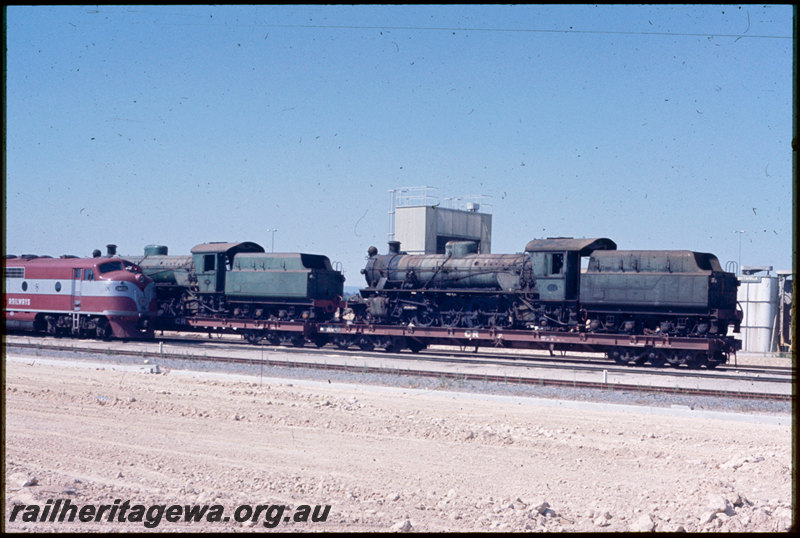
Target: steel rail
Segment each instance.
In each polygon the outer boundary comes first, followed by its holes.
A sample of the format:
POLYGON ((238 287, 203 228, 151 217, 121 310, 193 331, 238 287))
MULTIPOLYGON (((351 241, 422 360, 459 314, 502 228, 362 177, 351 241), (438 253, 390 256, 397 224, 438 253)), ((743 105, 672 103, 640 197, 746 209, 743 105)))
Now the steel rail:
MULTIPOLYGON (((475 374, 416 369, 389 368, 376 366, 331 364, 302 361, 245 358, 241 357, 198 355, 158 351, 113 350, 113 356, 123 356, 199 362, 241 364, 337 371, 358 374, 385 374, 422 377, 460 381, 476 381, 524 385, 531 385, 573 388, 602 389, 618 392, 626 391, 665 394, 688 395, 740 399, 751 399, 782 402, 787 401, 793 402, 795 398, 793 394, 759 393, 759 392, 643 385, 555 379, 503 375, 475 374)), ((12 343, 6 342, 6 347, 92 354, 108 357, 112 350, 86 347, 44 344, 12 343)))
MULTIPOLYGON (((611 373, 629 374, 644 373, 648 375, 658 376, 724 380, 787 383, 794 382, 794 372, 791 368, 783 370, 786 374, 782 377, 747 377, 730 373, 737 370, 746 370, 755 374, 761 373, 773 376, 781 375, 781 371, 761 370, 756 367, 720 367, 714 370, 688 369, 677 367, 656 367, 641 365, 620 366, 605 358, 593 357, 548 356, 502 353, 498 348, 486 348, 479 353, 462 350, 428 349, 415 353, 388 352, 375 350, 369 351, 331 347, 303 347, 283 346, 268 344, 265 348, 278 349, 286 353, 331 354, 346 356, 354 354, 404 360, 426 360, 447 363, 458 363, 482 365, 494 365, 528 369, 534 366, 563 370, 594 371, 605 370, 611 373)), ((257 349, 263 344, 252 344, 242 341, 222 340, 209 340, 201 337, 181 336, 171 336, 160 340, 171 340, 183 343, 196 342, 200 345, 210 344, 216 346, 225 342, 257 349)))

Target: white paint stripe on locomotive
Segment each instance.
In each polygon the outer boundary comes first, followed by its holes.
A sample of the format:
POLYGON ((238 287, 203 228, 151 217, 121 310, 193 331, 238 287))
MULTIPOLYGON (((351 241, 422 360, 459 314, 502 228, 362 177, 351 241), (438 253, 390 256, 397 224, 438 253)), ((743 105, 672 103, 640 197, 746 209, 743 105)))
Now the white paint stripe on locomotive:
POLYGON ((21 309, 23 308, 13 309, 5 308, 5 312, 9 313, 12 315, 16 313, 40 313, 63 314, 97 315, 108 316, 137 316, 150 314, 146 311, 128 311, 106 310, 101 311, 83 310, 66 310, 44 309, 21 309))
POLYGON ((42 295, 73 295, 73 283, 78 284, 75 291, 79 291, 81 296, 90 297, 123 296, 132 297, 131 292, 141 291, 137 286, 130 282, 115 280, 102 280, 82 281, 50 279, 33 279, 21 281, 20 279, 6 279, 5 294, 42 295), (61 283, 61 291, 56 291, 55 287, 56 283, 61 283), (26 282, 28 286, 26 290, 22 289, 22 282, 26 282), (124 285, 125 289, 116 289, 124 285))
POLYGON ((28 285, 28 290, 22 290, 22 279, 6 279, 5 295, 22 295, 23 297, 9 297, 6 306, 6 312, 10 308, 15 311, 39 312, 52 310, 36 310, 12 307, 26 307, 25 300, 30 301, 31 296, 42 296, 86 298, 118 298, 123 297, 132 300, 138 309, 137 313, 148 311, 150 303, 155 295, 155 284, 151 282, 147 284, 144 290, 130 282, 115 280, 73 281, 75 280, 40 279, 24 280, 28 285), (55 290, 56 283, 61 283, 61 291, 55 290), (73 292, 73 283, 77 284, 73 292))

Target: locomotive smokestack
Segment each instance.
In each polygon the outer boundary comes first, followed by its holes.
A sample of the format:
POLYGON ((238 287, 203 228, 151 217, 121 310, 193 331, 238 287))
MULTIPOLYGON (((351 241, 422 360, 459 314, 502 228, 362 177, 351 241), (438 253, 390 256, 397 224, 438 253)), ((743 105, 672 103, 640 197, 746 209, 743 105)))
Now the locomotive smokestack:
POLYGON ((117 245, 113 244, 108 244, 107 247, 107 256, 110 257, 115 256, 116 254, 117 245))
POLYGON ((389 241, 388 243, 389 249, 389 253, 392 254, 399 254, 400 252, 400 246, 402 244, 398 241, 389 241))

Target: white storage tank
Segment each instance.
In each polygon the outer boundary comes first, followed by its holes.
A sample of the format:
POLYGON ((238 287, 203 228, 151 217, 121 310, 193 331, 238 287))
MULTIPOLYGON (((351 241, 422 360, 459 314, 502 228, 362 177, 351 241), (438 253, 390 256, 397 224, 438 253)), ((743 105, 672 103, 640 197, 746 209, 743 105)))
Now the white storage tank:
POLYGON ((772 266, 756 267, 746 267, 742 267, 742 274, 739 278, 740 284, 738 291, 737 298, 743 310, 744 317, 741 326, 742 352, 768 353, 776 350, 775 333, 776 327, 778 299, 778 277, 769 275, 772 266), (766 272, 766 275, 757 275, 762 272, 766 272))

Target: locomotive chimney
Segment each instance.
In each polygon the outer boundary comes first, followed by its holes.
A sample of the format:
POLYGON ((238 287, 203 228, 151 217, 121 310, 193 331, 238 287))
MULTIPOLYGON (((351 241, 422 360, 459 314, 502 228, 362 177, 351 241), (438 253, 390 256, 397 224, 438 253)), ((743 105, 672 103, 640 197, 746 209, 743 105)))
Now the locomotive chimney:
POLYGON ((113 244, 108 244, 107 247, 107 255, 108 257, 112 257, 116 255, 116 253, 117 245, 113 244))
POLYGON ((389 249, 389 253, 392 254, 399 254, 400 252, 400 246, 402 244, 398 241, 389 241, 388 243, 389 249))

